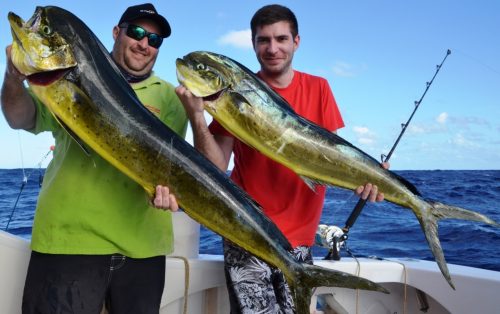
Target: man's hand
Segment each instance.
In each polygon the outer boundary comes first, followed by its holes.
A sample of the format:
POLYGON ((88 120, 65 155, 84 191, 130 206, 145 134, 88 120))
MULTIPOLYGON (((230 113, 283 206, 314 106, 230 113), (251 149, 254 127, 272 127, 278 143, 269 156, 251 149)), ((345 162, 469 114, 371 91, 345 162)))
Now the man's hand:
MULTIPOLYGON (((365 199, 366 199, 371 202, 380 202, 384 200, 384 194, 378 192, 378 188, 377 186, 370 183, 368 183, 363 186, 359 186, 355 191, 355 194, 359 196, 360 198, 365 199)), ((389 169, 390 166, 388 162, 385 162, 380 165, 385 169, 389 169)))
POLYGON ((159 185, 157 186, 156 187, 156 192, 153 201, 154 206, 157 208, 165 210, 170 210, 174 212, 178 210, 179 207, 176 199, 174 195, 170 193, 169 188, 165 186, 161 186, 159 185))
POLYGON ((376 202, 374 201, 380 202, 384 200, 384 196, 383 193, 378 193, 378 187, 375 185, 370 184, 372 183, 368 183, 363 186, 360 186, 355 190, 355 194, 359 196, 360 198, 365 199, 366 199, 371 202, 376 202))
POLYGON ((181 101, 183 105, 190 120, 195 119, 197 115, 203 116, 204 108, 203 99, 192 94, 187 88, 180 84, 175 90, 177 95, 181 101))
POLYGON ((6 71, 6 76, 11 79, 15 80, 19 82, 23 82, 26 78, 22 73, 20 73, 14 65, 11 59, 11 53, 12 45, 8 45, 5 50, 6 52, 6 58, 7 62, 6 71))

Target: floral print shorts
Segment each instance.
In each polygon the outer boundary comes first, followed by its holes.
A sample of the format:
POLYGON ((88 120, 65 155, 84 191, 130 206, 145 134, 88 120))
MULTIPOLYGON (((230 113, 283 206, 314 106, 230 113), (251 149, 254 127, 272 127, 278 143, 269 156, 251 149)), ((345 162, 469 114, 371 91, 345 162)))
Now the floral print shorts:
MULTIPOLYGON (((239 247, 224 239, 224 250, 225 272, 231 307, 231 314, 256 314, 260 313, 271 314, 294 314, 294 309, 293 300, 290 291, 283 274, 279 269, 269 265, 265 262, 239 247)), ((312 264, 312 255, 311 248, 306 246, 300 246, 293 249, 290 253, 297 261, 312 264)))

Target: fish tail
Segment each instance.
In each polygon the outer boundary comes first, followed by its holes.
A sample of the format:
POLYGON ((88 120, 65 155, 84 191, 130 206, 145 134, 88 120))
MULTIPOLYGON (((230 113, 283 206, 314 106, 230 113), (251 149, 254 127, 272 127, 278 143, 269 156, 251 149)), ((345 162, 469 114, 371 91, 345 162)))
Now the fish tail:
POLYGON ((309 314, 310 301, 312 294, 312 289, 316 287, 326 286, 327 287, 331 286, 343 288, 358 289, 377 291, 385 293, 389 293, 384 287, 369 280, 343 272, 325 268, 318 266, 306 264, 302 264, 299 271, 298 270, 297 280, 290 285, 295 301, 296 313, 301 314, 309 314))
POLYGON ((500 224, 486 216, 477 212, 469 210, 454 206, 447 205, 436 201, 430 200, 426 200, 432 207, 433 215, 440 219, 460 219, 473 221, 486 223, 496 227, 500 227, 500 224))
POLYGON ((428 243, 439 267, 443 275, 451 287, 455 290, 455 287, 450 276, 438 235, 438 221, 442 219, 460 219, 486 223, 496 227, 500 227, 500 225, 496 222, 484 215, 476 212, 458 207, 447 205, 436 201, 426 200, 427 205, 424 211, 420 212, 420 217, 417 216, 420 222, 428 243))

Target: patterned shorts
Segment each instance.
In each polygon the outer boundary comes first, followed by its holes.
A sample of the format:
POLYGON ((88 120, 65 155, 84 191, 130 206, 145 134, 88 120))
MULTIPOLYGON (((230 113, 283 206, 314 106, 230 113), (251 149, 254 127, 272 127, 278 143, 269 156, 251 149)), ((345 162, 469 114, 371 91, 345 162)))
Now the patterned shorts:
MULTIPOLYGON (((289 287, 281 271, 228 241, 224 240, 225 272, 232 314, 252 314, 262 313, 264 314, 279 313, 294 314, 294 306, 289 287)), ((311 248, 306 246, 300 246, 293 249, 290 253, 297 261, 312 264, 312 257, 311 248)))

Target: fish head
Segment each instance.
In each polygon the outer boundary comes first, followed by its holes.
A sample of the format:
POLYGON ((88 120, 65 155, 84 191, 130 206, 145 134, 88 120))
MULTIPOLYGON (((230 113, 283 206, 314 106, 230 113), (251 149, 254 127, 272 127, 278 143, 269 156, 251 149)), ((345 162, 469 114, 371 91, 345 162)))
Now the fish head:
POLYGON ((230 59, 221 55, 204 51, 196 51, 188 54, 182 58, 176 59, 176 70, 179 83, 183 85, 197 97, 201 97, 205 100, 214 100, 219 97, 222 93, 233 85, 234 77, 234 72, 230 71, 232 63, 230 59))
POLYGON ((27 76, 29 82, 41 85, 47 85, 62 77, 69 69, 75 67, 77 63, 69 42, 61 33, 58 29, 62 29, 60 24, 55 27, 51 24, 53 15, 59 10, 64 10, 54 7, 37 7, 32 17, 26 22, 21 18, 12 12, 9 12, 8 19, 11 27, 11 31, 13 39, 11 53, 11 60, 18 71, 27 76))

